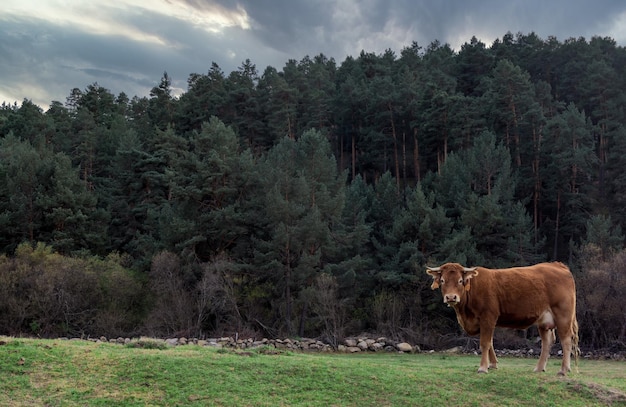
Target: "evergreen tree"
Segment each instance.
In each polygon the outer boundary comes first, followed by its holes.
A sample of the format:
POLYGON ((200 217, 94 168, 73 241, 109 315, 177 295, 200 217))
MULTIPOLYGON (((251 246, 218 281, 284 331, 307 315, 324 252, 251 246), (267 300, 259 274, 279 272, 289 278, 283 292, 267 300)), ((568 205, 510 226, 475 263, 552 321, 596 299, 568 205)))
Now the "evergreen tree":
POLYGON ((161 130, 165 130, 168 126, 173 124, 176 111, 176 102, 172 95, 171 84, 171 80, 167 72, 164 72, 159 84, 151 89, 150 94, 151 98, 148 113, 153 125, 161 130))
POLYGON ((301 289, 312 282, 314 277, 324 269, 326 261, 326 249, 333 244, 332 233, 340 219, 344 203, 344 177, 338 173, 335 159, 330 150, 330 145, 324 137, 316 131, 307 131, 297 140, 285 138, 268 152, 260 172, 262 187, 265 192, 265 216, 267 223, 267 235, 258 241, 255 256, 257 264, 266 271, 278 290, 281 301, 280 313, 281 325, 287 334, 294 334, 293 320, 295 316, 294 301, 301 289))
POLYGON ((90 192, 85 190, 68 157, 61 153, 54 153, 45 145, 32 146, 29 141, 22 141, 10 135, 0 140, 0 173, 4 187, 0 189, 2 206, 0 219, 4 233, 0 244, 5 252, 11 252, 23 241, 35 242, 39 241, 47 243, 62 253, 70 253, 84 249, 100 253, 106 242, 106 215, 96 209, 96 197, 90 192))
POLYGON ((270 148, 285 136, 294 138, 297 131, 296 125, 297 119, 297 106, 298 102, 297 97, 298 92, 288 84, 283 75, 279 74, 274 67, 268 67, 260 79, 258 87, 259 91, 259 97, 263 105, 263 109, 267 128, 265 138, 258 140, 259 147, 266 149, 270 148))
POLYGON ((302 111, 302 124, 304 129, 316 129, 324 134, 328 134, 332 125, 332 117, 331 104, 335 89, 335 76, 336 68, 334 59, 328 59, 324 54, 319 54, 312 59, 305 57, 299 64, 299 69, 305 72, 306 78, 306 85, 301 94, 303 103, 310 107, 302 111))
POLYGON ((47 119, 52 130, 49 142, 53 149, 58 152, 62 152, 69 156, 72 154, 72 118, 68 109, 59 102, 56 101, 51 104, 49 108, 45 113, 47 119))
MULTIPOLYGON (((515 200, 514 196, 516 181, 512 174, 509 150, 500 144, 496 144, 494 133, 485 132, 475 140, 474 146, 463 154, 451 154, 436 182, 439 193, 438 197, 455 223, 453 234, 459 234, 458 238, 466 242, 459 246, 471 251, 463 256, 472 264, 488 264, 495 266, 531 263, 541 257, 538 251, 539 246, 533 243, 533 235, 532 222, 523 205, 515 200), (467 241, 468 231, 472 241, 467 241)), ((451 241, 457 240, 451 236, 451 241)))
POLYGON ((172 187, 171 194, 166 211, 162 213, 161 235, 167 243, 169 249, 182 254, 187 258, 195 258, 205 261, 232 248, 248 235, 247 225, 248 221, 243 212, 245 197, 251 193, 254 167, 251 155, 248 150, 241 151, 237 136, 233 130, 214 116, 209 122, 204 124, 200 132, 194 132, 189 141, 189 153, 174 158, 168 169, 172 187))
POLYGON ((609 257, 623 249, 624 245, 624 236, 620 225, 615 225, 610 216, 600 215, 594 215, 587 220, 586 225, 586 234, 585 239, 581 242, 583 247, 591 245, 600 252, 600 261, 607 261, 609 257))
POLYGON ((193 130, 200 130, 202 123, 209 121, 212 116, 216 116, 222 120, 226 120, 228 97, 228 93, 225 74, 219 66, 214 61, 206 75, 194 73, 189 75, 188 81, 188 91, 181 96, 179 102, 181 113, 177 128, 184 133, 193 130))
POLYGON ((597 157, 594 153, 594 128, 583 112, 580 111, 571 103, 563 112, 553 117, 546 125, 546 144, 552 160, 547 167, 547 173, 552 175, 545 183, 550 201, 546 202, 546 213, 551 219, 544 223, 545 235, 551 239, 553 249, 551 254, 554 259, 565 258, 569 242, 583 236, 587 216, 593 203, 593 195, 592 184, 588 181, 594 179, 597 157))
POLYGON ((494 60, 493 56, 484 43, 473 36, 469 43, 463 44, 456 58, 455 70, 458 83, 457 90, 467 96, 476 96, 480 93, 478 89, 482 79, 492 70, 494 60))
POLYGON ((264 129, 256 86, 259 80, 258 73, 255 65, 247 58, 237 70, 229 75, 227 83, 228 95, 227 105, 229 109, 227 114, 221 116, 220 119, 232 126, 241 139, 243 143, 250 148, 256 148, 259 144, 257 139, 262 138, 264 129))
POLYGON ((334 114, 338 129, 338 144, 335 148, 339 151, 338 158, 340 168, 350 168, 350 177, 354 180, 357 176, 357 168, 359 168, 358 173, 364 176, 361 160, 358 160, 361 135, 364 123, 364 113, 367 98, 363 73, 361 67, 354 58, 348 57, 337 71, 337 90, 333 105, 334 114))
POLYGON ((374 292, 374 282, 373 273, 375 269, 373 261, 372 246, 370 240, 370 235, 372 231, 372 225, 370 217, 371 206, 374 198, 373 187, 367 184, 362 177, 358 176, 345 188, 345 203, 341 221, 336 225, 337 229, 332 233, 337 244, 328 246, 327 252, 329 260, 329 267, 332 273, 337 279, 341 293, 341 297, 354 303, 359 298, 366 298, 374 292))
POLYGON ((15 109, 6 109, 6 115, 4 121, 4 126, 1 127, 2 134, 6 135, 10 133, 19 138, 35 143, 38 138, 49 135, 48 125, 44 115, 42 109, 27 99, 24 99, 20 107, 15 109))

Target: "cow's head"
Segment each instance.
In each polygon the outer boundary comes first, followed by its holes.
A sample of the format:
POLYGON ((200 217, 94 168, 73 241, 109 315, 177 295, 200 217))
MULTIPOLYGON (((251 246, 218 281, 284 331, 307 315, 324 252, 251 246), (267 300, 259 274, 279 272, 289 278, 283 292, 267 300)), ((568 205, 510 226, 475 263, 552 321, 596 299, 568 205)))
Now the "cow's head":
POLYGON ((476 267, 471 268, 467 268, 457 263, 447 263, 439 267, 427 267, 426 272, 433 277, 433 282, 431 286, 433 290, 441 287, 442 294, 444 303, 451 305, 455 305, 459 303, 466 291, 470 291, 470 280, 478 274, 476 267))

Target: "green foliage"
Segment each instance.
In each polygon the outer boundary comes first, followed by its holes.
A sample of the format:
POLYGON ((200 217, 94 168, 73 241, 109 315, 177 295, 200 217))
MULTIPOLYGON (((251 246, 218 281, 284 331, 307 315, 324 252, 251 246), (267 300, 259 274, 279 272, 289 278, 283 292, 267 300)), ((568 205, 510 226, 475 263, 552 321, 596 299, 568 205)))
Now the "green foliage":
POLYGON ((333 230, 339 222, 344 206, 344 177, 338 173, 329 145, 325 138, 317 131, 310 131, 305 133, 297 140, 285 138, 269 151, 261 170, 264 177, 260 179, 262 189, 266 191, 263 215, 267 222, 266 227, 269 233, 257 242, 256 260, 260 267, 270 272, 270 279, 276 282, 276 286, 284 303, 284 321, 287 332, 292 333, 293 299, 300 287, 307 285, 319 273, 326 262, 326 249, 335 243, 332 238, 333 230))
POLYGON ((99 252, 105 239, 107 214, 96 207, 97 196, 87 189, 79 177, 77 169, 72 167, 69 158, 62 153, 54 153, 45 145, 33 146, 30 142, 22 141, 11 134, 0 140, 0 174, 3 186, 0 190, 0 222, 3 232, 0 245, 5 252, 12 252, 21 241, 45 241, 63 253, 69 253, 83 249, 99 252))
MULTIPOLYGON (((536 34, 506 34, 489 46, 473 37, 457 51, 435 40, 424 48, 415 42, 397 54, 390 49, 378 54, 364 51, 339 63, 321 54, 287 61, 281 71, 269 66, 260 73, 250 59, 228 74, 213 63, 206 74, 190 73, 187 91, 175 97, 166 71, 146 97, 115 95, 96 83, 70 92, 65 104, 54 101, 46 112, 29 101, 0 107, 0 243, 4 268, 24 261, 24 247, 40 242, 52 251, 42 256, 59 269, 37 264, 47 279, 41 282, 28 268, 8 277, 6 309, 20 310, 5 327, 12 332, 42 333, 111 330, 143 331, 163 335, 182 331, 189 335, 245 333, 319 335, 322 331, 335 342, 342 333, 381 330, 381 334, 406 335, 437 347, 439 335, 456 322, 451 314, 436 315, 423 266, 454 260, 468 265, 509 266, 548 260, 565 261, 578 270, 596 246, 604 263, 623 252, 626 194, 625 50, 609 38, 540 39, 536 34), (12 302, 21 283, 38 294, 43 305, 24 309, 12 302), (115 283, 127 287, 117 307, 104 298, 102 292, 116 292, 115 283), (372 312, 375 306, 407 309, 401 313, 372 312), (71 293, 72 301, 53 300, 60 290, 71 293), (329 300, 326 309, 317 301, 322 295, 329 300), (134 297, 145 289, 146 301, 134 297)), ((594 335, 594 347, 618 341, 615 331, 608 336, 594 335)))
POLYGON ((624 236, 619 225, 615 226, 610 216, 596 215, 587 220, 586 227, 587 232, 583 244, 586 245, 593 245, 601 249, 602 259, 607 260, 609 256, 621 250, 624 244, 624 236))

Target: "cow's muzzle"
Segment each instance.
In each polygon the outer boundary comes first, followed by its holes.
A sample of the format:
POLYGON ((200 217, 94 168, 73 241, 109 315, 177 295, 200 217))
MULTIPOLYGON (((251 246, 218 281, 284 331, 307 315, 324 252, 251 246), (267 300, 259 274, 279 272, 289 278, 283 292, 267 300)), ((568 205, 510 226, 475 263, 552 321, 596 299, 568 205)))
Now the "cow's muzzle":
POLYGON ((446 294, 448 295, 444 295, 444 303, 445 303, 449 306, 455 305, 460 302, 460 299, 458 295, 456 294, 446 294))

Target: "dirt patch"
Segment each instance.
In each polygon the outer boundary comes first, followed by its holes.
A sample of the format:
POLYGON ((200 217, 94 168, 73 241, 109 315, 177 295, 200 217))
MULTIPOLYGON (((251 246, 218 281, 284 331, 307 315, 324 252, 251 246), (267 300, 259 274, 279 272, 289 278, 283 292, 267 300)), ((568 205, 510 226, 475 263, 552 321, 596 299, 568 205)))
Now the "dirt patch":
POLYGON ((622 392, 622 391, 610 388, 594 383, 587 383, 573 382, 569 384, 575 392, 582 394, 588 394, 603 404, 610 406, 626 406, 626 393, 622 392))

